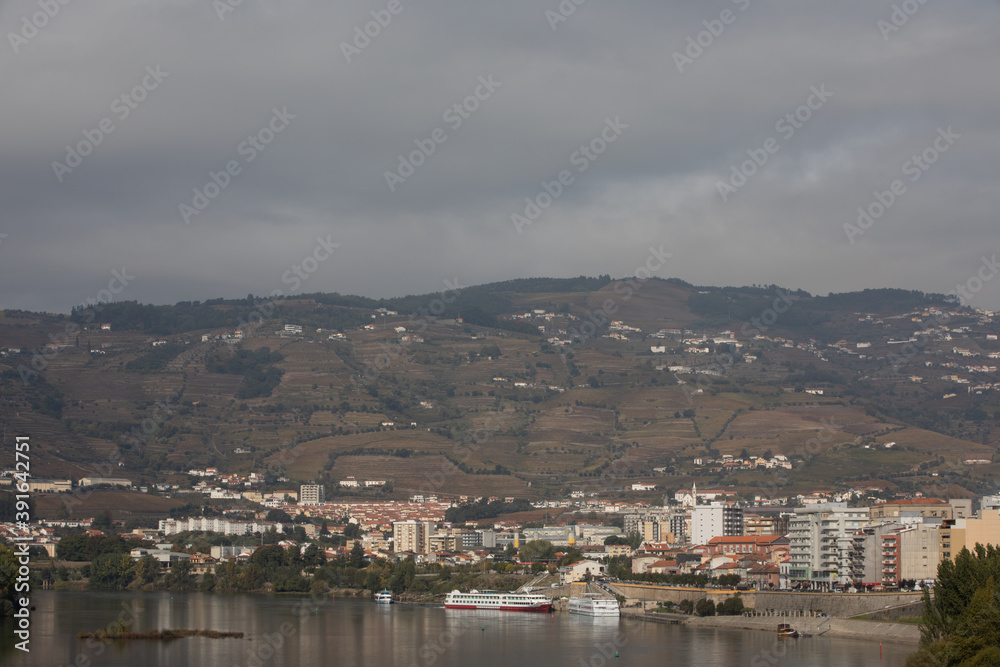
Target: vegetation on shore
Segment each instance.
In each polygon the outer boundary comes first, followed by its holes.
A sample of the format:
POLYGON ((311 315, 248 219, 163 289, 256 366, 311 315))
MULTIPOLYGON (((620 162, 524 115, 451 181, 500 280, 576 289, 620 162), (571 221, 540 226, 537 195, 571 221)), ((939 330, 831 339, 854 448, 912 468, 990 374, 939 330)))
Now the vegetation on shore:
POLYGON ((135 632, 129 631, 113 632, 101 631, 90 633, 78 632, 78 639, 116 640, 133 639, 143 639, 170 640, 193 636, 212 638, 244 638, 244 632, 236 632, 205 630, 175 629, 169 629, 160 631, 135 632))
POLYGON ((920 650, 907 661, 907 667, 983 667, 1000 665, 1000 548, 990 545, 986 547, 977 544, 975 552, 964 549, 956 555, 954 562, 946 559, 939 564, 937 581, 932 598, 928 590, 924 595, 924 609, 922 621, 920 650))
MULTIPOLYGON (((133 548, 151 548, 151 543, 135 539, 123 539, 120 535, 102 536, 75 535, 63 538, 56 548, 60 558, 90 562, 72 573, 65 568, 42 567, 38 569, 39 578, 60 589, 73 576, 86 581, 89 588, 100 590, 166 590, 234 593, 239 592, 311 592, 325 594, 333 590, 346 589, 375 592, 385 589, 416 599, 430 599, 455 589, 484 588, 512 591, 527 582, 530 576, 582 558, 575 548, 557 559, 551 542, 531 541, 522 548, 522 558, 540 559, 530 566, 509 562, 516 553, 513 548, 496 560, 452 567, 435 563, 418 566, 411 557, 394 564, 382 558, 369 562, 359 541, 347 554, 328 559, 320 542, 314 542, 301 551, 265 543, 246 558, 225 560, 216 564, 213 572, 197 573, 197 565, 186 558, 175 561, 166 569, 150 554, 135 559, 129 554, 133 548)), ((201 544, 203 538, 185 536, 182 543, 188 540, 201 544)), ((324 538, 325 542, 340 541, 335 537, 324 538)), ((275 536, 264 535, 268 542, 275 536)))

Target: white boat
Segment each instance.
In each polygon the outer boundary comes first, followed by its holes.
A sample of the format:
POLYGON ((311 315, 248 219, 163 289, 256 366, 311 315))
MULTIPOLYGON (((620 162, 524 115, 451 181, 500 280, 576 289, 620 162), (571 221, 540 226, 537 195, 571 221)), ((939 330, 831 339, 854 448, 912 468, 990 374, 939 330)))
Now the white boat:
POLYGON ((374 601, 378 604, 391 604, 393 601, 391 592, 387 590, 382 590, 384 591, 379 592, 374 595, 374 601))
POLYGON ((536 612, 550 612, 552 605, 551 599, 543 595, 490 591, 486 590, 482 591, 475 590, 465 593, 454 590, 446 595, 445 604, 445 609, 479 609, 509 611, 536 612))
POLYGON ((599 616, 618 617, 620 613, 619 605, 616 599, 593 594, 588 594, 582 597, 571 597, 569 600, 569 612, 571 613, 592 616, 599 616))

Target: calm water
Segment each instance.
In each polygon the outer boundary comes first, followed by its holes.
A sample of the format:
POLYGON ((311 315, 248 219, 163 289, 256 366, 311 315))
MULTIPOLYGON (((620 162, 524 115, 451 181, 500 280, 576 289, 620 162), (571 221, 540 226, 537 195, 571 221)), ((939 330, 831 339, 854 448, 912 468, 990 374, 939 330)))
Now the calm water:
POLYGON ((901 667, 911 647, 886 643, 879 661, 879 643, 818 637, 783 641, 766 632, 696 629, 625 620, 588 618, 579 616, 448 610, 401 605, 379 606, 369 601, 339 600, 302 609, 308 599, 251 595, 58 593, 35 591, 33 597, 30 655, 13 648, 11 621, 1 622, 0 664, 20 666, 106 665, 111 666, 301 667, 312 665, 349 665, 353 667, 424 666, 601 666, 690 665, 700 667, 750 666, 855 667, 862 665, 901 667), (77 639, 77 632, 99 630, 120 617, 127 621, 135 605, 133 630, 177 628, 245 631, 245 639, 212 639, 193 637, 171 641, 87 642, 77 639))

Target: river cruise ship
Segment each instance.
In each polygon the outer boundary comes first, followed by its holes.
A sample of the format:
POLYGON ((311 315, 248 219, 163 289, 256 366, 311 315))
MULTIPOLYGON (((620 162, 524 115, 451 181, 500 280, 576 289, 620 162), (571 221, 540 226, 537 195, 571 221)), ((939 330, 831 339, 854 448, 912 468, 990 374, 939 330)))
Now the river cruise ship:
POLYGON ((580 597, 571 597, 569 600, 569 613, 593 616, 605 616, 618 617, 620 613, 619 605, 616 599, 597 595, 587 595, 580 597))
POLYGON ((549 612, 552 606, 550 598, 543 595, 483 590, 483 591, 474 590, 467 592, 461 592, 454 590, 445 597, 445 609, 477 609, 508 611, 539 612, 549 612))

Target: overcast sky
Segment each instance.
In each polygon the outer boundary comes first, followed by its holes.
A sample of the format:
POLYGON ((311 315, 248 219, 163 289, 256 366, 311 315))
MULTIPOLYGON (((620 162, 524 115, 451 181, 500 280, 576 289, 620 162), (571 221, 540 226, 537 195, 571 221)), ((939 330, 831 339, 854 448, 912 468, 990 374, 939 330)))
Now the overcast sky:
POLYGON ((528 276, 631 275, 656 249, 673 255, 655 274, 710 285, 774 283, 819 294, 887 286, 949 293, 979 274, 970 305, 1000 308, 1000 278, 991 280, 1000 210, 1000 2, 983 0, 896 2, 885 0, 712 0, 562 1, 522 0, 486 3, 424 0, 121 0, 100 3, 12 0, 0 3, 0 81, 0 307, 65 311, 111 287, 117 298, 154 302, 328 290, 377 297, 439 291, 447 280, 464 285, 528 276), (859 206, 876 215, 858 226, 859 206), (548 207, 534 212, 525 197, 548 207))

